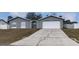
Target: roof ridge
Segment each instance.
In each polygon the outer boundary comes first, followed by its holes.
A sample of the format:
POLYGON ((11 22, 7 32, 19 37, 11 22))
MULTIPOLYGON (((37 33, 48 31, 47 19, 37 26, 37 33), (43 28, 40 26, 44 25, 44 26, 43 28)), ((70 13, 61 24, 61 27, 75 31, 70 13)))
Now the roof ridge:
POLYGON ((0 19, 0 21, 4 21, 2 22, 8 23, 8 22, 2 19, 0 19))
POLYGON ((39 19, 40 20, 45 19, 51 17, 52 17, 64 20, 64 19, 59 17, 53 16, 49 16, 39 19))

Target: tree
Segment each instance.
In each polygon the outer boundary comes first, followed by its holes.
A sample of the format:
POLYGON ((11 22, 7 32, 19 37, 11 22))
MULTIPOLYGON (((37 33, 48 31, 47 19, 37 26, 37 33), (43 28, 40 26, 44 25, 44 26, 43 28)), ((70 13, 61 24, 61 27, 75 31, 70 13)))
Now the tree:
POLYGON ((43 17, 42 16, 42 15, 38 13, 33 12, 29 12, 28 14, 27 12, 26 18, 33 20, 37 20, 43 17))
POLYGON ((68 23, 72 22, 70 20, 66 20, 67 24, 68 23))
POLYGON ((61 18, 62 18, 62 15, 58 16, 61 18))
POLYGON ((49 15, 50 16, 56 16, 58 15, 54 12, 50 12, 49 15))
POLYGON ((12 19, 13 17, 12 16, 8 16, 8 20, 12 19))

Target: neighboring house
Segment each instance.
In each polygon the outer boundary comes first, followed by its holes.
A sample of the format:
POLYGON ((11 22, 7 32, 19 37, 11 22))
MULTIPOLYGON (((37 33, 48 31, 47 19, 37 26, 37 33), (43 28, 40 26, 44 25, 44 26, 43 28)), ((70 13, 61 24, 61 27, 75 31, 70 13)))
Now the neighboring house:
POLYGON ((64 21, 64 26, 63 24, 64 28, 73 29, 74 27, 74 25, 78 22, 72 22, 70 20, 64 21))
POLYGON ((0 19, 0 29, 7 29, 8 27, 8 23, 2 19, 0 19))
POLYGON ((37 20, 23 19, 25 18, 18 17, 12 18, 14 17, 9 17, 8 22, 6 22, 3 20, 0 21, 1 26, 0 29, 7 29, 7 28, 10 29, 19 28, 17 29, 25 28, 23 29, 27 28, 31 28, 29 29, 34 28, 52 28, 53 29, 58 28, 56 29, 63 28, 74 28, 74 24, 77 22, 64 21, 66 20, 61 18, 63 17, 48 16, 49 17, 47 17, 37 20), (2 25, 3 22, 5 25, 2 25), (5 28, 3 28, 3 27, 4 27, 5 28))

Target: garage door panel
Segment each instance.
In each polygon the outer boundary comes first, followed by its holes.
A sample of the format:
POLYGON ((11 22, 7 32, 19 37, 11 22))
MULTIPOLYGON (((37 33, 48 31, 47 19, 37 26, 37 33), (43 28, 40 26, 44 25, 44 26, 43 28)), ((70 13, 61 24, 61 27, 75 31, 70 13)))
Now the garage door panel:
POLYGON ((44 23, 43 21, 43 25, 42 28, 60 28, 60 22, 58 21, 45 21, 44 23))

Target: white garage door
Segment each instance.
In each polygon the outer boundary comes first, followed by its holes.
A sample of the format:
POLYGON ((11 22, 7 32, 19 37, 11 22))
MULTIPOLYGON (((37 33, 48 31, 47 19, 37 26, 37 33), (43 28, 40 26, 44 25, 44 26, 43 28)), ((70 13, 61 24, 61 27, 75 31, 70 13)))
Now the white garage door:
POLYGON ((58 21, 46 21, 44 22, 43 23, 43 24, 42 28, 50 28, 59 29, 60 27, 60 22, 58 21))

